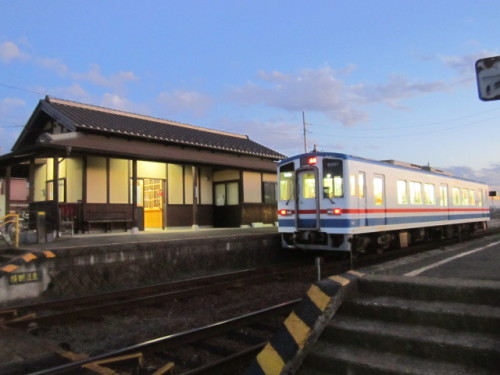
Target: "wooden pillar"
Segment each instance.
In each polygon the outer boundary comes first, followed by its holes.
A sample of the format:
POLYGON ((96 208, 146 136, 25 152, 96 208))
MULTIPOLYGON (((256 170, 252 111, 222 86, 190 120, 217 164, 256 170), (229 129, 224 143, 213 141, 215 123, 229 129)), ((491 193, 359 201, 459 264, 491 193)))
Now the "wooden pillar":
POLYGON ((53 197, 55 209, 55 229, 58 235, 59 236, 61 228, 60 229, 60 225, 59 200, 59 158, 54 156, 53 161, 53 197))
POLYGON ((87 177, 88 173, 87 168, 88 164, 87 159, 88 161, 87 156, 83 156, 82 163, 83 163, 82 168, 82 204, 86 204, 87 202, 87 177))
POLYGON ((193 201, 192 214, 193 218, 192 229, 199 229, 198 222, 198 199, 199 195, 198 178, 198 169, 196 166, 192 166, 192 171, 193 193, 193 201))
POLYGON ((132 233, 134 233, 134 231, 138 231, 137 214, 137 160, 133 158, 132 163, 132 233))

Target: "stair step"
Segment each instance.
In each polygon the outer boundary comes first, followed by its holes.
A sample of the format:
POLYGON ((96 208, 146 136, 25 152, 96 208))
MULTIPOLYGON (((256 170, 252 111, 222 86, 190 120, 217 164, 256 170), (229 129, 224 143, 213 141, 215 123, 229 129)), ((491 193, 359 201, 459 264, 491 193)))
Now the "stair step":
POLYGON ((484 305, 449 302, 412 300, 394 297, 382 296, 362 296, 352 300, 344 301, 339 312, 344 315, 355 315, 361 318, 367 318, 411 324, 430 325, 451 329, 471 331, 478 331, 487 333, 494 332, 500 332, 500 307, 484 305))
POLYGON ((479 365, 489 368, 500 368, 500 336, 471 332, 453 332, 447 329, 417 325, 409 325, 343 316, 339 315, 335 316, 325 329, 321 337, 321 342, 337 343, 341 342, 348 345, 366 349, 377 348, 382 352, 405 353, 410 353, 415 356, 440 361, 451 361, 460 362, 465 365, 479 365))
POLYGON ((360 293, 365 294, 391 296, 410 299, 427 300, 453 301, 463 303, 470 303, 494 306, 500 306, 500 298, 497 298, 500 292, 500 282, 492 280, 467 280, 456 278, 451 278, 443 279, 424 277, 412 277, 385 275, 369 275, 359 280, 358 284, 360 293))
POLYGON ((418 375, 488 375, 497 374, 496 369, 493 372, 488 370, 472 366, 464 366, 459 364, 420 358, 409 356, 366 349, 353 348, 330 343, 326 345, 319 342, 302 365, 298 375, 346 374, 353 375, 393 375, 397 374, 418 375))

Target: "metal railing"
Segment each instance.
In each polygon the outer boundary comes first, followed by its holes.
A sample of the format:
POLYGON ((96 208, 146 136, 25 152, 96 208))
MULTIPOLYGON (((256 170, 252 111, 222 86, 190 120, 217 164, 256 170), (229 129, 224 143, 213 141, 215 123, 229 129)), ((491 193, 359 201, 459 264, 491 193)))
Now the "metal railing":
POLYGON ((19 247, 19 232, 20 234, 19 214, 9 214, 0 218, 0 238, 6 241, 10 245, 17 247, 19 247))

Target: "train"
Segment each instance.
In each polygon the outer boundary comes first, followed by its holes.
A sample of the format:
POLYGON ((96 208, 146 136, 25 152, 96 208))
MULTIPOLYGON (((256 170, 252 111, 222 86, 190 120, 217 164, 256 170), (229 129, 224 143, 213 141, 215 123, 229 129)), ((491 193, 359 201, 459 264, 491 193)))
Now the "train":
POLYGON ((283 248, 305 250, 350 252, 357 255, 370 251, 382 252, 391 247, 406 247, 412 244, 429 239, 447 238, 487 229, 489 217, 488 196, 488 186, 483 183, 455 176, 435 168, 391 160, 378 161, 341 153, 313 151, 278 161, 278 226, 283 248))

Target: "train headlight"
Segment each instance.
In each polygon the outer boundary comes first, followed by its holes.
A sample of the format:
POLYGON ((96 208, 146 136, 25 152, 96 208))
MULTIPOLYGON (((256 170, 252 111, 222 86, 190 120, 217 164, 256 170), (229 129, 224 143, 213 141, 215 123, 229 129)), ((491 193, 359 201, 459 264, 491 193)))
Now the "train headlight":
POLYGON ((316 165, 317 161, 317 157, 313 156, 315 157, 309 157, 308 160, 308 164, 311 165, 316 165))
POLYGON ((327 210, 327 214, 330 215, 341 215, 342 213, 342 209, 340 208, 335 208, 327 210))

